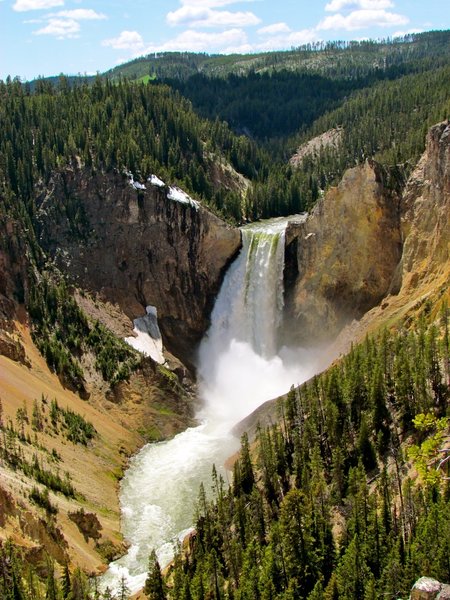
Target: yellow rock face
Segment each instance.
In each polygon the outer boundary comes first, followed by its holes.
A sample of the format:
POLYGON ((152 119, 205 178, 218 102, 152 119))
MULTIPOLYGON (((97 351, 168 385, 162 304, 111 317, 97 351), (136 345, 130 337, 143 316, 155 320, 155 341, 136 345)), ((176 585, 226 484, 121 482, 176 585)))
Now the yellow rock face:
POLYGON ((401 245, 399 197, 385 187, 383 170, 376 163, 367 162, 363 165, 347 171, 339 185, 331 189, 319 203, 305 223, 300 227, 296 237, 289 241, 297 244, 296 256, 298 275, 295 284, 288 297, 288 305, 300 335, 306 339, 319 331, 325 338, 335 335, 347 320, 361 315, 380 301, 388 291, 396 268, 401 256, 401 245))
POLYGON ((287 295, 287 305, 291 317, 289 328, 297 338, 320 340, 334 337, 346 324, 373 309, 363 320, 360 330, 366 332, 371 321, 381 322, 402 314, 408 307, 448 285, 450 274, 450 125, 446 121, 433 127, 428 134, 426 150, 419 163, 409 178, 402 192, 396 191, 396 173, 390 173, 371 161, 346 172, 340 184, 325 195, 302 226, 293 226, 287 236, 288 256, 294 256, 295 268, 290 267, 292 284, 287 295), (296 269, 298 273, 294 279, 291 272, 296 269))

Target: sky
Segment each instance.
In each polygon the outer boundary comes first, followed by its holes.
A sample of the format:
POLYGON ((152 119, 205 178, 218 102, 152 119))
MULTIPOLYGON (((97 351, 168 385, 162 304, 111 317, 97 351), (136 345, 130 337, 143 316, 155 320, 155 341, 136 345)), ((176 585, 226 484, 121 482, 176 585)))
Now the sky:
POLYGON ((292 48, 313 41, 377 39, 397 36, 407 33, 450 28, 450 0, 121 0, 0 0, 0 79, 17 76, 24 80, 30 80, 38 76, 65 74, 95 74, 142 55, 163 51, 188 51, 214 53, 243 53, 292 48))

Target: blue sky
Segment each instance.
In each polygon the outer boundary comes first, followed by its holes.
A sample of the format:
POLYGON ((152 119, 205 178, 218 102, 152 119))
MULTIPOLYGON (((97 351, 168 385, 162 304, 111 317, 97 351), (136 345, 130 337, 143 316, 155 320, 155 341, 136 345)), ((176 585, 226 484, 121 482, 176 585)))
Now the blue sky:
POLYGON ((277 49, 287 49, 309 42, 323 40, 377 38, 399 35, 410 32, 450 28, 450 0, 191 0, 0 0, 0 79, 9 75, 29 79, 39 76, 101 72, 137 56, 153 52, 174 50, 216 53, 247 52, 277 49))

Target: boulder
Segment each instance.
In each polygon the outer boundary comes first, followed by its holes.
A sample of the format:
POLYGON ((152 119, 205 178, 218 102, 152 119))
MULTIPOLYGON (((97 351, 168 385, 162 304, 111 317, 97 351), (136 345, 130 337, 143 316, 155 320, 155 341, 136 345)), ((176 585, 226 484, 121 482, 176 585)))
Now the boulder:
POLYGON ((442 584, 438 581, 432 578, 426 577, 422 577, 416 581, 411 591, 410 600, 433 600, 437 598, 442 588, 442 584))

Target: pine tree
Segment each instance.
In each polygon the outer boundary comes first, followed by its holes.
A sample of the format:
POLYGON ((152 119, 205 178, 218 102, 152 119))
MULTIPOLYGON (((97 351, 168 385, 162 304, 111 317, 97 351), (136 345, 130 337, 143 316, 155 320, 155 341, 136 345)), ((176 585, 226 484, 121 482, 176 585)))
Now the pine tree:
POLYGON ((358 439, 358 451, 360 456, 367 471, 369 471, 375 468, 377 464, 375 451, 371 442, 370 437, 369 428, 365 416, 363 416, 361 420, 360 429, 358 439))
MULTIPOLYGON (((48 558, 47 565, 47 570, 46 593, 45 600, 59 600, 59 587, 55 575, 53 562, 48 558)), ((74 600, 79 600, 78 598, 74 598, 74 600)))
POLYGON ((69 597, 71 590, 71 581, 69 567, 67 563, 66 563, 64 567, 63 575, 61 581, 61 587, 63 598, 65 599, 69 598, 69 597))
POLYGON ((147 576, 144 588, 144 592, 149 600, 166 600, 165 585, 162 576, 160 567, 155 550, 152 550, 149 559, 149 563, 147 576))
POLYGON ((317 576, 317 566, 312 524, 312 514, 311 507, 304 493, 294 489, 288 492, 283 501, 280 512, 280 532, 284 553, 287 576, 295 592, 299 597, 307 595, 312 589, 317 576))
POLYGON ((130 592, 125 575, 123 574, 121 577, 120 581, 120 585, 118 593, 117 600, 128 600, 130 592))
POLYGON ((235 469, 234 490, 236 495, 242 494, 249 494, 255 484, 255 480, 250 452, 249 442, 247 433, 245 431, 241 438, 241 451, 240 456, 237 462, 238 464, 235 469))

